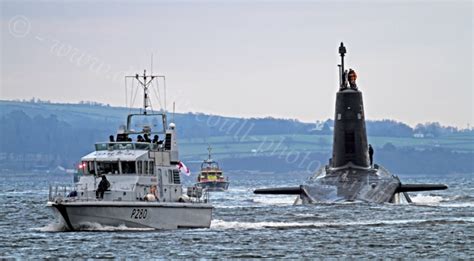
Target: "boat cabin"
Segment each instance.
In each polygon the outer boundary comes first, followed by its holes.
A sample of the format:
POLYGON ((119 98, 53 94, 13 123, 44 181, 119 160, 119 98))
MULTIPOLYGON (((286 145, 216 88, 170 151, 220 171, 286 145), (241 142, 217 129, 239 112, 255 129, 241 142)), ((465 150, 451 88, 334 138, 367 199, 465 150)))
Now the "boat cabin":
POLYGON ((148 125, 141 126, 139 131, 134 130, 137 125, 134 120, 134 116, 161 117, 164 126, 166 126, 166 114, 161 114, 137 115, 128 115, 127 126, 124 130, 119 130, 118 137, 123 140, 125 136, 127 141, 119 141, 100 142, 95 144, 95 150, 82 158, 79 167, 80 175, 77 184, 78 197, 96 198, 95 192, 102 176, 105 175, 111 186, 104 194, 104 199, 111 200, 142 200, 155 186, 158 200, 172 202, 178 201, 182 195, 182 190, 180 174, 176 164, 179 164, 175 125, 171 123, 165 130, 155 131, 148 125), (130 141, 132 136, 142 136, 153 137, 155 134, 165 138, 161 141, 130 141))
POLYGON ((225 179, 222 171, 220 168, 218 163, 212 160, 205 160, 201 165, 201 171, 198 177, 198 182, 215 181, 224 181, 225 179))

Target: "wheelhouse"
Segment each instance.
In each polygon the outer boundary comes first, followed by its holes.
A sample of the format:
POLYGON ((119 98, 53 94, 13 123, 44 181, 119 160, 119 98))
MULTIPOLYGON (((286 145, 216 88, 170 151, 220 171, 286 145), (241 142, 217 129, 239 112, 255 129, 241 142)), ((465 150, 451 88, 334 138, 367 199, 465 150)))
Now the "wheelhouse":
POLYGON ((221 181, 225 180, 221 169, 220 168, 218 163, 214 161, 210 160, 205 160, 201 165, 201 171, 198 177, 198 181, 200 182, 211 181, 221 181))
POLYGON ((201 165, 201 170, 204 171, 220 170, 219 164, 217 162, 210 160, 205 160, 201 165))

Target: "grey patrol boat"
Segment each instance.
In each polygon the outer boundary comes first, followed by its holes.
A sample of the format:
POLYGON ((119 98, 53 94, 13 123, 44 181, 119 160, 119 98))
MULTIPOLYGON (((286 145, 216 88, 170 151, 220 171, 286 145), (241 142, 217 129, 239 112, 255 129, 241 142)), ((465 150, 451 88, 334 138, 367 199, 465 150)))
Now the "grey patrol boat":
POLYGON ((213 207, 208 201, 208 196, 199 188, 193 187, 187 188, 187 194, 184 194, 180 179, 178 146, 176 132, 176 127, 174 123, 167 124, 166 110, 158 113, 146 111, 151 105, 148 93, 149 88, 154 86, 152 82, 165 76, 151 75, 146 75, 146 70, 143 75, 127 76, 137 83, 137 88, 142 87, 144 92, 142 113, 128 115, 127 124, 118 132, 116 140, 112 135, 109 142, 95 143, 95 150, 82 158, 79 167, 81 174, 74 186, 50 186, 48 206, 69 230, 79 230, 90 225, 98 224, 104 226, 124 226, 132 228, 176 229, 181 228, 210 228, 213 207), (150 135, 155 135, 153 141, 149 139, 150 135), (139 140, 131 141, 136 136, 139 140), (104 186, 100 185, 105 178, 104 186), (164 136, 164 141, 158 138, 164 136))
POLYGON ((332 157, 327 165, 318 170, 305 184, 298 187, 291 187, 258 189, 253 192, 259 194, 290 194, 299 195, 295 203, 326 203, 346 201, 354 201, 380 203, 399 203, 403 200, 411 204, 411 200, 407 192, 448 189, 446 185, 440 184, 402 184, 398 177, 391 174, 380 165, 372 164, 367 139, 362 93, 356 86, 356 75, 353 70, 345 71, 344 66, 344 58, 346 49, 342 42, 339 48, 342 63, 339 65, 340 87, 337 93, 334 125, 332 157))

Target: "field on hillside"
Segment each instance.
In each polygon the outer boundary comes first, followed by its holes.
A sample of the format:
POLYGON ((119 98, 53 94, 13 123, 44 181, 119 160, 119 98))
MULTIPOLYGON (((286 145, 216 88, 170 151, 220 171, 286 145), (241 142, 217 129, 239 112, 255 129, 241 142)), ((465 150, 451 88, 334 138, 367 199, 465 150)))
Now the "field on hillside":
MULTIPOLYGON (((275 155, 292 151, 307 152, 305 151, 328 153, 332 150, 332 135, 322 135, 313 134, 309 135, 257 135, 247 136, 242 140, 229 136, 222 136, 199 139, 180 139, 181 152, 183 156, 194 157, 206 157, 208 144, 213 147, 213 154, 221 158, 249 156, 256 155, 267 155, 271 154, 275 155)), ((387 148, 389 142, 397 148, 406 147, 410 147, 417 150, 436 149, 443 149, 461 152, 474 153, 474 136, 458 134, 456 135, 443 136, 435 138, 406 138, 384 137, 369 137, 369 143, 373 145, 375 149, 380 148, 387 148)))
MULTIPOLYGON (((309 162, 327 162, 331 155, 333 140, 331 129, 333 123, 330 119, 321 124, 302 122, 292 119, 226 117, 199 113, 176 113, 175 117, 169 114, 169 123, 173 120, 177 127, 180 150, 180 159, 191 164, 196 164, 207 157, 207 148, 210 144, 213 148, 213 158, 222 162, 228 169, 241 170, 254 170, 270 172, 305 171, 309 162)), ((33 169, 39 166, 54 169, 58 166, 74 166, 79 158, 92 150, 95 142, 108 140, 109 135, 116 133, 119 126, 125 123, 129 109, 93 104, 62 104, 30 102, 0 101, 0 153, 4 160, 0 160, 0 167, 7 169, 33 169), (17 165, 16 160, 23 163, 17 165)), ((413 128, 403 123, 388 120, 372 121, 368 120, 367 125, 368 139, 375 149, 376 161, 400 173, 471 173, 474 168, 473 162, 474 148, 474 131, 465 129, 461 130, 451 127, 443 127, 438 123, 428 124, 421 128, 413 128), (413 138, 415 133, 426 138, 413 138)))

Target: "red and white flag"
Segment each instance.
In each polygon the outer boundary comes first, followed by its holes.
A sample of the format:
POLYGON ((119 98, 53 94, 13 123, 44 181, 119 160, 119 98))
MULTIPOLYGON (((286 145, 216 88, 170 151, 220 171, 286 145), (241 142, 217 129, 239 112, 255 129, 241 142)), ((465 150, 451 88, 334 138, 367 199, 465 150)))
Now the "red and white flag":
POLYGON ((189 176, 191 175, 191 173, 189 169, 184 163, 180 161, 177 167, 178 167, 178 168, 180 172, 181 173, 186 175, 189 176))

